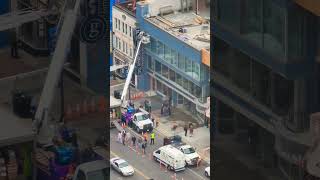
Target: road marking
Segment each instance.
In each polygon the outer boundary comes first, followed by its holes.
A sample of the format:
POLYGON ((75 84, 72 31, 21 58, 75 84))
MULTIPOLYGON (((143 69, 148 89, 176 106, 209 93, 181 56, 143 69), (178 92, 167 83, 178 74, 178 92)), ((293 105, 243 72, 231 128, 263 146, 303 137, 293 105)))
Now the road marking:
MULTIPOLYGON (((143 177, 148 180, 148 179, 152 179, 150 178, 144 174, 144 173, 137 169, 138 168, 133 167, 135 171, 143 177)), ((112 151, 110 151, 111 155, 118 157, 121 157, 119 156, 115 153, 112 151)))
POLYGON ((193 170, 189 168, 185 168, 194 174, 195 175, 199 177, 200 179, 205 180, 205 178, 204 178, 193 170))

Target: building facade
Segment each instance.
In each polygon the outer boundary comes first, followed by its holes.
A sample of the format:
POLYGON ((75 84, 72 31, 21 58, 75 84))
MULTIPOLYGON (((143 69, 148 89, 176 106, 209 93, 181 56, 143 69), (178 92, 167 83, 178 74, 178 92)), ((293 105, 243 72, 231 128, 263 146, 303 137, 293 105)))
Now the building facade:
MULTIPOLYGON (((112 15, 113 23, 112 29, 113 29, 113 56, 113 65, 120 65, 129 64, 133 62, 135 48, 134 37, 133 33, 134 33, 136 28, 136 24, 135 11, 134 4, 130 2, 124 2, 116 4, 113 8, 112 12, 113 11, 112 15)), ((123 78, 126 78, 127 69, 124 68, 117 70, 117 75, 123 78)), ((133 85, 135 85, 136 79, 136 74, 133 77, 133 85)))
POLYGON ((143 67, 142 74, 138 76, 138 89, 146 91, 153 91, 162 96, 171 99, 173 106, 182 107, 200 118, 204 118, 207 97, 209 96, 210 62, 210 43, 209 28, 210 24, 208 20, 194 14, 194 4, 190 1, 180 5, 180 1, 148 1, 148 3, 141 2, 137 4, 136 16, 140 29, 150 35, 150 43, 142 47, 143 67), (196 18, 203 23, 193 23, 196 18), (191 27, 187 26, 188 22, 191 27))
POLYGON ((313 143, 310 133, 310 114, 319 111, 319 65, 317 61, 319 54, 319 18, 292 0, 247 0, 243 1, 227 0, 217 0, 212 2, 214 7, 213 31, 215 48, 213 66, 214 76, 212 84, 215 103, 215 112, 218 136, 229 134, 239 137, 244 134, 251 139, 250 145, 256 153, 251 155, 259 159, 267 166, 278 168, 287 179, 303 180, 306 176, 315 178, 315 174, 311 174, 305 164, 305 157, 313 143))

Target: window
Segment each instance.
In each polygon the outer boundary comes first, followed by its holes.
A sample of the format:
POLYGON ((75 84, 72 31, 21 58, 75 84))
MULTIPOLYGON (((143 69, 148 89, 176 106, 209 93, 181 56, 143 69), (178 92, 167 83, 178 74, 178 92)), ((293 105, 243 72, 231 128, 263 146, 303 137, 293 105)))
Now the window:
POLYGON ((124 27, 125 29, 124 22, 122 22, 122 23, 122 32, 124 33, 125 32, 124 27))
POLYGON ((161 82, 157 80, 157 90, 162 93, 163 91, 162 83, 161 82))
POLYGON ((158 41, 157 42, 157 55, 158 53, 159 57, 164 58, 164 46, 162 42, 158 41))
POLYGON ((166 77, 165 78, 169 79, 169 70, 167 66, 163 65, 162 66, 162 76, 166 77))
POLYGON ((132 28, 133 27, 129 26, 129 36, 132 37, 132 28))
POLYGON ((123 47, 122 45, 123 48, 122 49, 123 53, 125 53, 125 44, 127 44, 123 41, 122 40, 123 47))
POLYGON ((116 38, 116 47, 117 49, 119 45, 119 41, 117 37, 116 38))
POLYGON ((171 56, 172 63, 171 61, 172 65, 174 65, 176 67, 178 67, 178 54, 175 50, 171 49, 171 54, 172 58, 171 56))
POLYGON ((128 32, 127 28, 127 24, 125 24, 125 32, 126 36, 128 33, 127 30, 128 32))
POLYGON ((148 68, 153 71, 154 71, 154 62, 152 58, 150 58, 152 57, 147 55, 148 64, 148 68))
POLYGON ((117 18, 114 18, 114 22, 113 22, 116 30, 118 28, 117 19, 117 18))
POLYGON ((192 61, 187 59, 186 57, 186 66, 185 71, 191 78, 192 76, 192 61))
POLYGON ((173 70, 169 69, 169 79, 174 82, 176 82, 176 77, 175 79, 176 75, 176 74, 173 70))
POLYGON ((126 50, 125 48, 125 53, 128 54, 128 46, 126 42, 125 46, 126 50))
POLYGON ((284 55, 284 39, 285 17, 285 10, 278 5, 274 2, 270 0, 264 2, 263 16, 264 20, 264 48, 275 55, 284 55))
POLYGON ((134 56, 132 54, 132 48, 130 48, 130 57, 134 56))
POLYGON ((242 10, 241 27, 241 33, 247 39, 255 43, 261 47, 262 47, 262 24, 261 26, 262 20, 262 0, 243 0, 242 10))
POLYGON ((151 46, 151 50, 153 53, 157 53, 157 41, 153 38, 151 36, 150 41, 151 46))
POLYGON ((171 54, 171 50, 168 46, 164 45, 164 59, 167 63, 171 63, 171 58, 172 58, 171 54))
POLYGON ((194 90, 195 88, 195 92, 196 93, 192 94, 199 98, 202 97, 202 90, 199 86, 195 85, 194 90))
POLYGON ((119 31, 121 29, 120 25, 120 21, 121 20, 117 19, 118 29, 119 31))
POLYGON ((121 50, 121 42, 119 38, 119 50, 121 50))
POLYGON ((192 76, 195 80, 200 81, 200 64, 196 62, 193 62, 192 69, 192 76))
POLYGON ((179 69, 180 69, 185 72, 185 57, 183 55, 179 54, 178 55, 178 65, 179 69))
POLYGON ((160 74, 161 74, 161 64, 157 61, 155 61, 155 71, 160 74))
POLYGON ((187 79, 183 78, 182 79, 182 87, 189 92, 190 88, 189 85, 190 87, 189 81, 187 79))
POLYGON ((176 83, 180 85, 181 86, 183 86, 183 80, 181 75, 177 73, 176 76, 176 83))

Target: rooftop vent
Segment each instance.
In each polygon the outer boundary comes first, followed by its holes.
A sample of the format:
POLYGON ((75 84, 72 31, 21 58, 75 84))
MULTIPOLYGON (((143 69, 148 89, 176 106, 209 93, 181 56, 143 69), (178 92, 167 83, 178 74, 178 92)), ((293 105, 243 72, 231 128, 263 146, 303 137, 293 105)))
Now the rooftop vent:
POLYGON ((167 6, 159 8, 160 17, 161 16, 162 16, 174 13, 173 8, 172 6, 167 6))

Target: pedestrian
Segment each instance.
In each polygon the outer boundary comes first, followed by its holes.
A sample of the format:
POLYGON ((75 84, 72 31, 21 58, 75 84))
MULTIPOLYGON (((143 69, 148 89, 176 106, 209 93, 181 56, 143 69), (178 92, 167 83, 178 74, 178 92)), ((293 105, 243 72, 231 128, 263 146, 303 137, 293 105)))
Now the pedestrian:
POLYGON ((126 142, 127 142, 131 139, 131 135, 128 131, 126 134, 126 142))
POLYGON ((185 137, 187 136, 188 128, 187 124, 186 123, 184 127, 185 137))
POLYGON ((131 137, 132 140, 132 144, 134 148, 136 144, 135 145, 136 139, 135 135, 134 137, 133 135, 132 138, 131 137))
POLYGON ((190 137, 194 136, 193 135, 193 125, 191 125, 190 128, 190 137))
POLYGON ((126 133, 125 129, 124 131, 123 129, 122 136, 122 141, 123 145, 125 145, 126 133))
POLYGON ((145 153, 146 144, 144 143, 142 143, 142 154, 146 154, 145 153))
POLYGON ((154 117, 151 117, 151 120, 154 127, 155 127, 155 121, 154 117))
POLYGON ((143 135, 144 141, 147 141, 147 133, 144 133, 143 135))
POLYGON ((122 142, 122 134, 120 130, 118 133, 117 141, 120 143, 122 142))
POLYGON ((150 145, 154 145, 155 135, 155 133, 153 131, 150 136, 151 136, 151 138, 150 145))
POLYGON ((138 144, 137 144, 140 149, 142 149, 142 138, 139 138, 138 140, 138 144))

